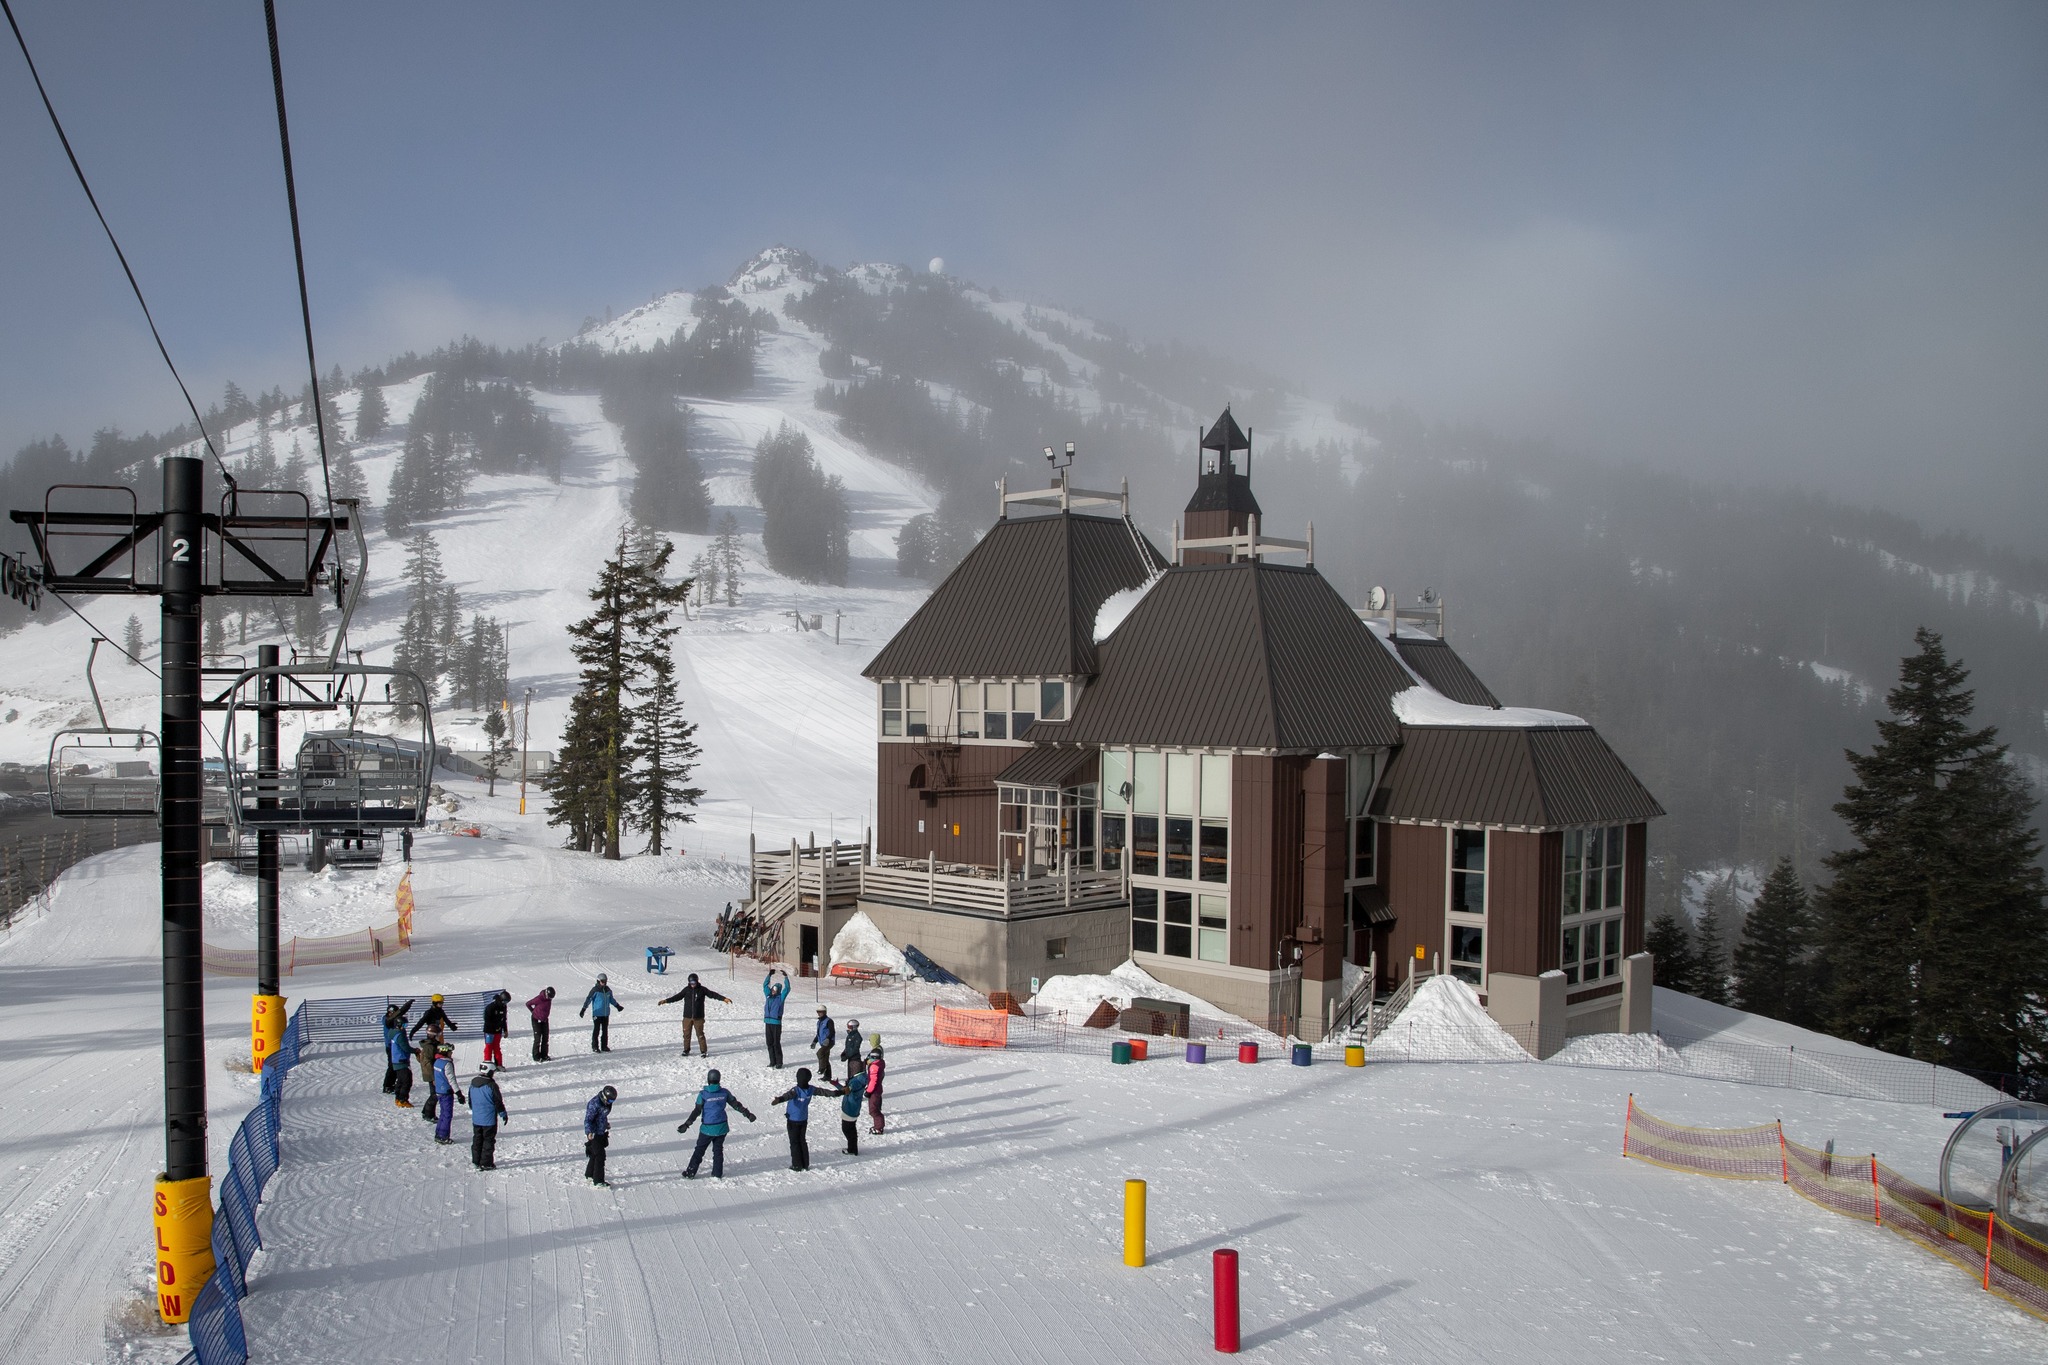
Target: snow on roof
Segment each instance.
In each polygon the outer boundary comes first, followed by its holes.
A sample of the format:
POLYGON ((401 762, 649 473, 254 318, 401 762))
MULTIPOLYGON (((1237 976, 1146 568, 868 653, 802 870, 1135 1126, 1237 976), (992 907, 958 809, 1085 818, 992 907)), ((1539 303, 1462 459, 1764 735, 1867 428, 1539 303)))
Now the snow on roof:
POLYGON ((1583 718, 1566 713, 1523 707, 1488 708, 1454 701, 1418 682, 1415 686, 1395 695, 1392 702, 1397 718, 1406 726, 1443 726, 1504 728, 1577 727, 1589 725, 1583 718))

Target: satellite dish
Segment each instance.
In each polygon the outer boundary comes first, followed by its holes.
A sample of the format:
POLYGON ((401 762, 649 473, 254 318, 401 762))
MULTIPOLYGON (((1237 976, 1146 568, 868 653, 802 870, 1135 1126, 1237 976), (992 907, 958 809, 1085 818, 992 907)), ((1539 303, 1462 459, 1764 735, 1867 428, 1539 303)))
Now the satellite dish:
POLYGON ((1383 586, 1374 586, 1369 592, 1367 601, 1369 609, 1376 611, 1384 610, 1390 597, 1383 586))
POLYGON ((945 263, 942 257, 935 256, 928 262, 928 272, 934 275, 943 275, 945 263))

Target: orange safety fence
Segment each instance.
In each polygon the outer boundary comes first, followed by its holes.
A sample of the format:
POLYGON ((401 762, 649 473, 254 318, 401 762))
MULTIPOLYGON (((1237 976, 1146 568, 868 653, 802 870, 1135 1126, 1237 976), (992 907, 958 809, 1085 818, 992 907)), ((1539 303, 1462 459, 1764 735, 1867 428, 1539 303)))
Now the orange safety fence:
POLYGON ((969 1009, 935 1006, 933 1013, 933 1038, 936 1043, 953 1046, 1003 1048, 1007 1046, 1009 1015, 1005 1009, 969 1009))
MULTIPOLYGON (((411 948, 415 907, 409 871, 402 876, 394 895, 399 918, 389 924, 332 936, 294 936, 279 945, 279 975, 290 977, 298 968, 366 962, 379 965, 385 957, 411 948)), ((215 975, 256 977, 259 956, 255 949, 222 948, 209 943, 201 945, 204 970, 215 975)))
POLYGON ((1623 1155, 1678 1170, 1736 1179, 1777 1179, 1813 1204, 1884 1228, 1968 1271, 1985 1289, 2048 1321, 2048 1245, 1996 1220, 1991 1211, 1958 1206, 1885 1166, 1873 1155, 1846 1155, 1814 1149, 1784 1138, 1780 1123, 1733 1129, 1700 1129, 1671 1124, 1635 1107, 1631 1095, 1624 1124, 1623 1155))

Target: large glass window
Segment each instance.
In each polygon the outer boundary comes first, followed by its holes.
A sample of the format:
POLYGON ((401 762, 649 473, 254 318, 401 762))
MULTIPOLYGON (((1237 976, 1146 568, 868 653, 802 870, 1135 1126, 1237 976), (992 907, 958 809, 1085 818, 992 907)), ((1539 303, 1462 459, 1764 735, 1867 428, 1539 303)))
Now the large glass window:
POLYGON ((1127 870, 1133 879, 1149 879, 1154 885, 1134 889, 1134 896, 1158 897, 1157 933, 1133 927, 1133 949, 1225 963, 1229 960, 1229 828, 1231 755, 1113 748, 1102 756, 1102 866, 1104 871, 1127 870), (1195 895, 1197 884, 1213 888, 1209 894, 1195 895))
POLYGON ((1132 819, 1131 868, 1133 875, 1156 877, 1160 875, 1159 856, 1159 817, 1152 815, 1134 815, 1132 819))
POLYGON ((1130 802, 1130 758, 1128 750, 1113 748, 1102 751, 1101 768, 1103 807, 1107 810, 1128 809, 1130 802))
POLYGON ((1453 924, 1450 929, 1450 969, 1452 973, 1476 986, 1482 984, 1484 967, 1484 928, 1474 925, 1453 924))
POLYGON ((958 684, 956 703, 956 734, 962 740, 981 738, 982 698, 982 685, 977 683, 958 684))
POLYGON ((1623 897, 1625 825, 1566 831, 1564 838, 1564 879, 1562 912, 1566 917, 1621 909, 1623 897))
POLYGON ((1605 919, 1571 923, 1563 929, 1561 964, 1568 985, 1590 984, 1620 975, 1623 923, 1619 916, 1605 919))
POLYGON ((1044 681, 1039 686, 1039 714, 1044 720, 1056 722, 1066 720, 1066 684, 1062 681, 1044 681))
POLYGON ((1132 887, 1132 945, 1134 951, 1157 953, 1159 949, 1159 891, 1148 887, 1132 887))
POLYGON ((1162 951, 1169 956, 1193 957, 1193 896, 1188 892, 1167 891, 1163 893, 1164 909, 1162 940, 1162 951))
POLYGON ((1231 755, 1204 754, 1201 758, 1200 769, 1201 791, 1201 813, 1206 819, 1227 820, 1230 814, 1230 794, 1229 777, 1231 765, 1231 755))
POLYGON ((1137 751, 1132 758, 1131 771, 1132 794, 1130 807, 1137 812, 1152 814, 1159 812, 1159 772, 1160 754, 1149 751, 1137 751))
POLYGON ((1163 875, 1171 879, 1190 880, 1194 877, 1193 862, 1194 820, 1186 817, 1170 816, 1165 819, 1165 863, 1163 875))
POLYGON ((910 683, 906 687, 905 734, 912 737, 925 737, 928 733, 928 685, 921 683, 910 683))
POLYGON ((1196 755, 1182 753, 1169 753, 1165 755, 1167 813, 1177 815, 1195 815, 1195 789, 1196 755))
POLYGON ((903 734, 902 695, 904 690, 901 683, 885 682, 882 686, 882 735, 887 736, 899 736, 903 734))
POLYGON ((1202 961, 1228 962, 1228 944, 1227 898, 1215 895, 1201 895, 1198 899, 1198 956, 1202 961))
POLYGON ((1200 880, 1219 884, 1228 882, 1228 844, 1229 834, 1227 822, 1218 820, 1203 820, 1200 829, 1200 880))
POLYGON ((1455 914, 1483 915, 1485 911, 1486 833, 1484 829, 1461 829, 1452 830, 1450 909, 1455 914))
POLYGON ((1101 852, 1101 871, 1116 872, 1123 870, 1124 865, 1127 816, 1121 814, 1104 813, 1101 818, 1102 847, 1101 852))

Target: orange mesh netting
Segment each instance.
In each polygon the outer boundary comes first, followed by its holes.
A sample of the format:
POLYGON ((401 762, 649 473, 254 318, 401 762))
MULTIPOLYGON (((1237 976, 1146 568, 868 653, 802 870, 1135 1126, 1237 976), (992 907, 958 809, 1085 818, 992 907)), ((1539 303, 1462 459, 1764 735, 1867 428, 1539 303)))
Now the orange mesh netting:
POLYGON ((2031 1313, 2048 1320, 2048 1246, 1994 1220, 1990 1212, 1949 1204, 1939 1194, 1904 1178, 1869 1155, 1826 1153, 1783 1138, 1779 1123, 1732 1129, 1699 1129, 1670 1124, 1634 1107, 1631 1096, 1624 1132, 1624 1155, 1670 1168, 1729 1178, 1779 1179, 1814 1204, 1859 1220, 1877 1224, 1968 1271, 1987 1290, 2031 1313))
POLYGON ((1009 1013, 999 1009, 963 1009, 935 1006, 933 1016, 933 1040, 941 1044, 955 1046, 1003 1048, 1007 1045, 1009 1013))

